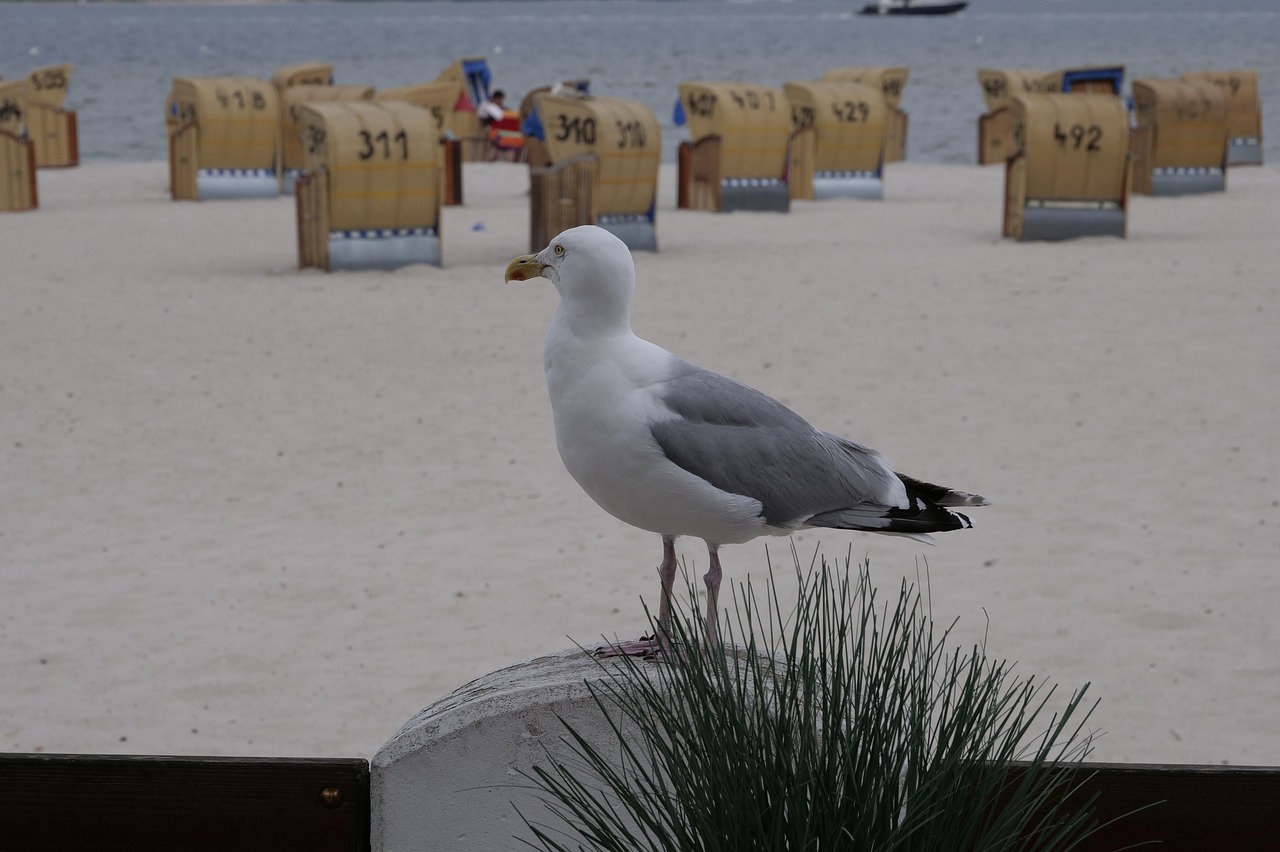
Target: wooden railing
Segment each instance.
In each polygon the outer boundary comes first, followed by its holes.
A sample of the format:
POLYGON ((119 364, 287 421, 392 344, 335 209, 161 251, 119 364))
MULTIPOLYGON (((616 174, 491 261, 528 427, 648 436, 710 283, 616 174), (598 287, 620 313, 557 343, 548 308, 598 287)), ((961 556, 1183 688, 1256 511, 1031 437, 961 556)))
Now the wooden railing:
POLYGON ((153 850, 183 850, 187 852, 248 852, 253 849, 285 852, 366 852, 369 848, 369 766, 363 759, 307 759, 9 754, 0 756, 0 850, 6 852, 149 852, 153 850))
MULTIPOLYGON (((367 852, 370 847, 370 779, 368 763, 361 759, 308 759, 0 754, 0 849, 4 852, 126 852, 168 849, 201 852, 260 850, 327 852, 367 852)), ((1071 768, 1073 793, 1068 808, 1094 798, 1097 820, 1104 826, 1076 849, 1080 852, 1102 852, 1146 844, 1165 852, 1273 852, 1280 849, 1280 767, 1258 767, 1086 764, 1071 768)), ((422 848, 445 848, 424 837, 422 848)))

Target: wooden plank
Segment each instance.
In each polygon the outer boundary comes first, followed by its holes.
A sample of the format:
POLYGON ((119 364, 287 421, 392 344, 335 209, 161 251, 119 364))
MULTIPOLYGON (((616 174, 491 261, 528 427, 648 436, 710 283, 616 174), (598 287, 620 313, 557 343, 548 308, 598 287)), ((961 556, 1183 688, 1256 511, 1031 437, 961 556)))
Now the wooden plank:
POLYGON ((593 155, 580 155, 546 168, 530 168, 530 220, 531 252, 541 251, 556 235, 569 228, 595 223, 595 179, 596 161, 593 155))
POLYGON ((309 759, 3 754, 0 760, 0 850, 7 852, 103 852, 178 849, 190 852, 253 852, 260 850, 324 852, 366 852, 369 848, 369 767, 363 759, 309 759))
POLYGON ((1105 826, 1075 848, 1075 852, 1108 852, 1154 841, 1159 852, 1273 852, 1280 849, 1280 767, 1255 767, 1086 763, 1069 770, 1073 777, 1068 788, 1080 786, 1066 801, 1067 812, 1078 808, 1096 793, 1095 810, 1099 824, 1105 826))
MULTIPOLYGON (((369 767, 362 759, 204 758, 9 754, 0 757, 0 851, 39 852, 180 849, 190 852, 239 852, 309 850, 320 852, 369 852, 369 767)), ((1238 852, 1272 852, 1280 848, 1280 767, 1180 766, 1088 763, 1071 769, 1070 787, 1078 787, 1066 803, 1068 811, 1094 796, 1097 821, 1106 826, 1075 848, 1079 852, 1104 852, 1156 841, 1163 852, 1226 850, 1238 852)))
POLYGON ((802 128, 793 132, 791 139, 787 181, 790 198, 794 200, 813 200, 816 153, 815 149, 817 133, 813 126, 802 128))
POLYGON ((693 143, 686 140, 679 143, 677 152, 678 175, 677 180, 677 209, 689 209, 691 205, 692 161, 693 143))
POLYGON ((442 143, 443 147, 443 167, 444 189, 441 202, 446 206, 460 206, 464 204, 463 195, 463 167, 462 142, 457 139, 443 139, 442 143))
POLYGON ((689 205, 692 209, 723 212, 723 196, 722 141, 720 136, 712 135, 698 139, 693 145, 690 162, 690 182, 689 205))
POLYGON ((30 210, 38 207, 37 171, 34 143, 29 139, 4 130, 0 130, 0 212, 30 210))

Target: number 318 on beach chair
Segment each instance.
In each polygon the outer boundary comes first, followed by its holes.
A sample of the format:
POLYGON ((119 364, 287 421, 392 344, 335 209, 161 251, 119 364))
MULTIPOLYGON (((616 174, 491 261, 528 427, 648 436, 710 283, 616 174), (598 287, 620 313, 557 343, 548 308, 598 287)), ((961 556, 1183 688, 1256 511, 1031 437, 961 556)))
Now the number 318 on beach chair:
POLYGON ((274 198, 279 194, 280 132, 278 97, 273 85, 255 78, 175 78, 166 105, 166 125, 168 134, 171 196, 174 200, 196 200, 246 198, 274 198))
POLYGON ((1058 240, 1097 235, 1126 236, 1129 181, 1129 134, 1127 113, 1121 99, 1111 94, 1053 94, 1017 94, 1010 103, 1014 154, 1007 160, 1003 235, 1021 240, 1058 240))

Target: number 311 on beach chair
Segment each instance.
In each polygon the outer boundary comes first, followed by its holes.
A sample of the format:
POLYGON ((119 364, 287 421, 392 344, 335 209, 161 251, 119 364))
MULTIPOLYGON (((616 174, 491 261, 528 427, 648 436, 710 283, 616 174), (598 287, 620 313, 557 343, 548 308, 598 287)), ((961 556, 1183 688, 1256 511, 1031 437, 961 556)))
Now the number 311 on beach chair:
POLYGON ((438 126, 430 111, 406 102, 355 101, 298 103, 297 114, 307 166, 295 185, 300 267, 314 266, 327 270, 350 269, 392 269, 415 263, 441 265, 440 221, 442 148, 438 126))
POLYGON ((1121 99, 1111 94, 1028 94, 1013 96, 1010 107, 1014 154, 1007 160, 1003 235, 1021 240, 1058 240, 1097 235, 1126 236, 1129 183, 1129 133, 1127 113, 1121 99))

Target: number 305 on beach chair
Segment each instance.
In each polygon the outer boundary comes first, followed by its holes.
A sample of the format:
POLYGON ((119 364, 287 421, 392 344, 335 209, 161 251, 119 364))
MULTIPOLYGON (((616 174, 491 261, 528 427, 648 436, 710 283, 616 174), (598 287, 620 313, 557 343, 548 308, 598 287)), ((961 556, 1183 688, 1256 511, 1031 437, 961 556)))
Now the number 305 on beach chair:
POLYGON ((26 118, 27 132, 35 147, 38 168, 77 166, 79 161, 77 114, 63 106, 68 93, 73 66, 69 64, 38 68, 27 75, 26 118))
POLYGON ((1020 94, 1011 99, 1010 108, 1014 154, 1007 160, 1003 235, 1021 240, 1057 240, 1099 235, 1126 237, 1129 181, 1129 134, 1127 113, 1121 99, 1111 94, 1053 94, 1020 94))

